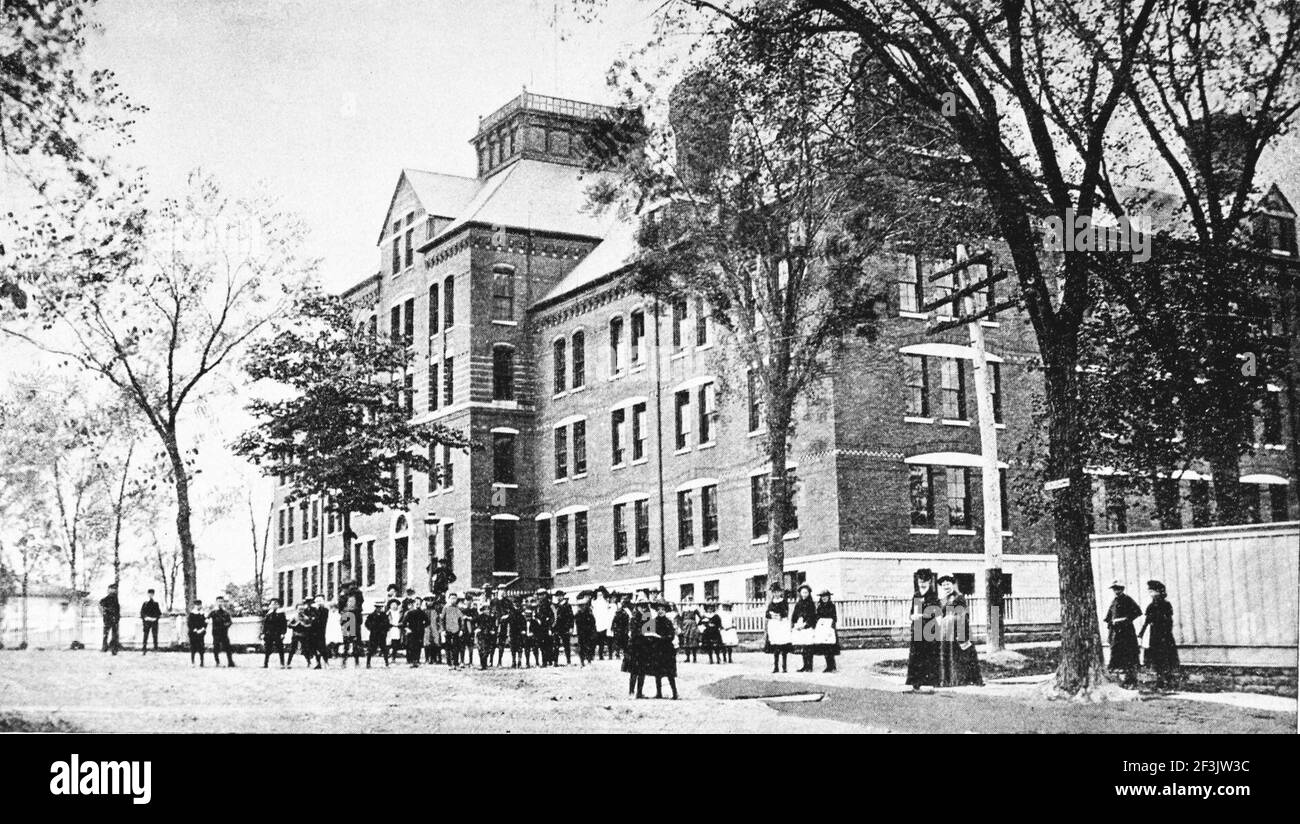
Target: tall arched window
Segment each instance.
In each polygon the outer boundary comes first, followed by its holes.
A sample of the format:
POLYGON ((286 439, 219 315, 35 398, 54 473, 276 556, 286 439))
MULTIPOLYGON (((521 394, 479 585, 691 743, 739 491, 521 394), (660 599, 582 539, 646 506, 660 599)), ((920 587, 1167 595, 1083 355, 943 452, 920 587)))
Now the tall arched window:
POLYGON ((495 400, 513 400, 514 354, 514 347, 507 344, 498 344, 493 347, 493 396, 495 400))
POLYGON ((428 317, 429 335, 436 334, 439 330, 439 285, 435 283, 430 285, 428 299, 428 317))
POLYGON ((498 264, 493 266, 493 299, 492 320, 509 321, 514 320, 514 292, 515 268, 508 264, 498 264))
POLYGON ((567 347, 565 338, 557 338, 553 344, 553 370, 554 374, 553 389, 555 394, 563 393, 567 388, 567 347))
POLYGON ((581 330, 573 332, 572 341, 572 388, 577 389, 585 386, 585 333, 581 330))

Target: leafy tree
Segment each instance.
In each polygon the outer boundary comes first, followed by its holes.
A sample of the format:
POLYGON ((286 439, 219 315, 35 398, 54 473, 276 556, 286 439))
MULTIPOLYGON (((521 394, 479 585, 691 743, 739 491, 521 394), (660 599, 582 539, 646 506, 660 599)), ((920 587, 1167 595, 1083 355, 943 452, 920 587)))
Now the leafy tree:
POLYGON ((246 408, 260 422, 235 442, 231 448, 260 467, 264 475, 283 477, 290 486, 285 502, 319 498, 324 501, 323 510, 341 517, 345 549, 354 537, 350 522, 354 515, 368 515, 410 504, 400 482, 403 470, 425 473, 438 471, 429 457, 436 445, 466 448, 471 444, 462 434, 435 423, 414 424, 403 392, 402 375, 410 367, 411 353, 403 343, 354 328, 354 308, 345 298, 308 289, 297 298, 292 311, 275 324, 275 333, 254 345, 244 363, 247 374, 255 381, 268 381, 286 396, 254 399, 246 408))
POLYGON ((99 202, 102 207, 76 237, 60 234, 57 215, 48 211, 37 219, 46 228, 32 235, 18 256, 22 266, 43 271, 33 307, 0 330, 103 376, 129 398, 135 410, 158 439, 169 466, 186 601, 195 599, 198 587, 190 489, 195 451, 184 431, 210 392, 230 390, 217 380, 246 342, 289 306, 289 293, 313 273, 317 262, 302 255, 303 224, 267 196, 235 197, 227 194, 212 176, 192 173, 186 193, 153 213, 145 211, 138 192, 128 188, 99 202))
MULTIPOLYGON (((979 223, 971 206, 980 200, 969 169, 945 138, 946 124, 908 105, 884 87, 846 96, 841 74, 866 77, 879 69, 841 36, 737 36, 710 42, 669 97, 666 122, 651 122, 636 109, 596 131, 594 168, 618 173, 590 192, 599 206, 621 198, 626 211, 640 209, 637 251, 631 264, 633 287, 676 307, 701 297, 730 337, 738 374, 749 376, 762 401, 768 474, 768 581, 783 580, 785 532, 795 480, 785 469, 799 403, 830 373, 833 348, 846 336, 871 333, 888 289, 872 259, 886 247, 935 248, 979 223)), ((630 69, 621 83, 630 101, 649 100, 653 85, 630 69)))

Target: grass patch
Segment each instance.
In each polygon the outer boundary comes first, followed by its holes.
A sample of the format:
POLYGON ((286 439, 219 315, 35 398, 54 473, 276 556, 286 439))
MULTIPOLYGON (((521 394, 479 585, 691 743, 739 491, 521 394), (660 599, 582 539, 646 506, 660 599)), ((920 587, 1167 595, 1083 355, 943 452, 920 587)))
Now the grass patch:
MULTIPOLYGON (((1030 647, 1015 650, 1025 658, 1018 666, 1005 666, 991 663, 981 659, 980 670, 984 680, 1021 676, 1048 675, 1055 672, 1059 663, 1059 647, 1030 647)), ((882 661, 874 665, 875 669, 890 675, 906 674, 907 666, 906 658, 882 661)))
POLYGON ((44 718, 35 720, 11 713, 0 713, 0 733, 67 733, 80 732, 79 728, 62 720, 44 718))

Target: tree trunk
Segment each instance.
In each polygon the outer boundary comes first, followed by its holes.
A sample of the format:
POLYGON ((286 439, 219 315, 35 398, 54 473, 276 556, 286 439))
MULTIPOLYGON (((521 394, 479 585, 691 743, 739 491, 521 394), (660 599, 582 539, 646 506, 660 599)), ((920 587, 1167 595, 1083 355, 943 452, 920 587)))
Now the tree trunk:
POLYGON ((1222 448, 1216 449, 1210 460, 1212 479, 1216 507, 1215 524, 1222 526, 1240 524, 1247 522, 1246 512, 1242 495, 1244 491, 1240 482, 1240 457, 1234 450, 1222 448))
POLYGON ((789 415, 778 412, 768 423, 769 493, 767 571, 767 581, 769 589, 774 583, 784 585, 784 536, 788 519, 788 488, 786 470, 788 450, 789 415))
POLYGON ((173 480, 177 504, 177 513, 176 517, 177 535, 180 546, 186 605, 191 605, 198 596, 195 546, 191 530, 191 507, 189 495, 189 481, 183 459, 178 446, 175 429, 165 431, 164 442, 173 471, 173 480))
POLYGON ((1046 352, 1045 386, 1049 418, 1049 462, 1052 480, 1069 479, 1069 486, 1051 493, 1061 608, 1061 659, 1054 684, 1056 694, 1072 697, 1091 697, 1095 690, 1110 683, 1104 666, 1095 597, 1087 523, 1087 516, 1091 503, 1089 479, 1083 470, 1078 417, 1076 359, 1071 350, 1075 345, 1074 334, 1057 338, 1055 350, 1046 352))
POLYGON ((114 531, 113 556, 114 585, 120 587, 120 548, 122 524, 124 516, 125 498, 129 472, 135 445, 134 440, 128 448, 128 453, 126 457, 122 471, 122 477, 114 513, 115 518, 114 531))

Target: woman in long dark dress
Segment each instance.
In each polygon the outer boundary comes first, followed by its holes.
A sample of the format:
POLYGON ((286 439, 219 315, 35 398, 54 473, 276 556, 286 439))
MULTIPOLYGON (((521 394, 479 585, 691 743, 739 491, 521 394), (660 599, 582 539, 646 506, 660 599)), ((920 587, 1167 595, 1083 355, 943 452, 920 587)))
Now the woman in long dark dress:
POLYGON ((1173 610, 1167 599, 1167 592, 1163 582, 1152 580, 1146 583, 1151 600, 1145 612, 1144 622, 1139 637, 1150 632, 1145 665, 1156 673, 1156 689, 1165 690, 1172 688, 1180 663, 1176 644, 1173 634, 1173 610))
POLYGON ((646 624, 653 621, 649 616, 648 603, 640 602, 631 606, 631 615, 628 621, 628 637, 624 653, 621 670, 629 675, 629 697, 644 698, 643 690, 646 671, 647 647, 647 639, 645 635, 646 624))
POLYGON ((833 594, 828 590, 823 590, 819 595, 819 601, 816 608, 816 621, 814 630, 816 643, 813 649, 814 654, 824 656, 826 664, 825 672, 837 672, 835 660, 840 651, 837 634, 838 619, 837 610, 831 599, 833 594))
POLYGON ((1142 610, 1132 598, 1125 594, 1125 588, 1121 582, 1117 580, 1110 586, 1115 596, 1104 618, 1108 628, 1108 641, 1111 653, 1108 670, 1122 672, 1122 687, 1136 687, 1136 671, 1139 666, 1140 651, 1134 620, 1143 615, 1142 610))
POLYGON ((701 636, 699 624, 700 620, 700 613, 689 600, 683 602, 679 614, 679 639, 684 655, 684 662, 697 662, 701 636))
POLYGON ((914 593, 912 598, 910 615, 911 627, 907 677, 906 682, 916 692, 923 686, 936 687, 940 684, 939 647, 937 621, 942 612, 939 600, 934 588, 934 574, 927 568, 921 568, 914 575, 914 593))
POLYGON ((700 640, 701 646, 706 652, 710 664, 722 662, 721 618, 717 613, 717 603, 712 601, 705 604, 705 614, 700 624, 700 640))
POLYGON ((788 659, 790 648, 789 639, 790 631, 789 608, 787 595, 778 583, 771 587, 772 597, 766 608, 766 627, 764 651, 772 655, 773 673, 787 671, 788 659))
POLYGON ((805 583, 799 587, 797 600, 793 607, 791 616, 792 630, 792 642, 799 647, 803 660, 803 665, 797 672, 813 672, 814 645, 812 638, 817 621, 816 605, 813 600, 811 587, 805 583))
POLYGON ((663 698, 662 689, 662 680, 667 677, 672 693, 672 699, 677 700, 678 694, 675 680, 677 673, 676 653, 673 643, 675 628, 672 620, 667 617, 667 604, 661 600, 654 604, 654 618, 646 625, 647 629, 645 633, 647 652, 645 674, 655 677, 656 698, 663 698))
POLYGON ((945 687, 970 685, 983 686, 983 681, 979 669, 978 659, 970 627, 969 609, 964 595, 956 591, 955 577, 949 575, 939 577, 939 598, 942 609, 939 628, 940 650, 940 685, 945 687))

